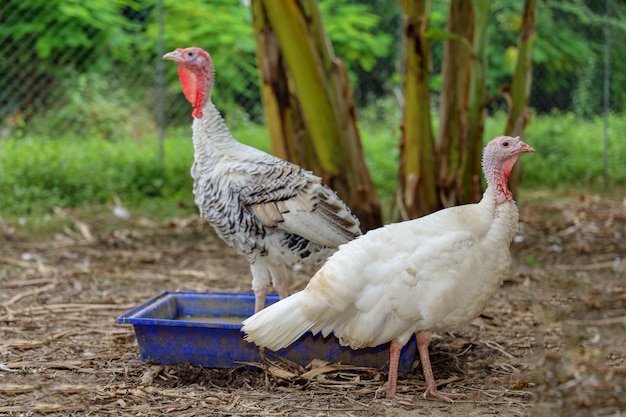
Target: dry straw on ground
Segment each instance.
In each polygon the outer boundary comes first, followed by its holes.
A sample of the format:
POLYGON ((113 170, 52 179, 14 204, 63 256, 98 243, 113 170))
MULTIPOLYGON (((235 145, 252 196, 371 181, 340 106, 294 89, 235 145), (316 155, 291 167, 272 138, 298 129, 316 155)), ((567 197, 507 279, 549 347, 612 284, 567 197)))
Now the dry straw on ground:
MULTIPOLYGON (((578 415, 615 416, 626 410, 626 349, 623 344, 626 324, 626 202, 573 193, 559 201, 522 205, 521 232, 513 247, 515 265, 500 292, 474 324, 454 332, 434 335, 431 348, 434 371, 440 387, 467 395, 452 405, 421 398, 424 385, 418 361, 413 372, 400 378, 399 391, 417 394, 411 404, 373 398, 376 390, 387 378, 382 372, 341 364, 313 363, 307 369, 279 359, 230 370, 203 369, 192 365, 165 366, 140 362, 132 327, 115 325, 116 316, 164 290, 249 291, 248 264, 226 248, 196 216, 164 223, 143 218, 117 219, 104 210, 55 211, 52 215, 60 227, 38 234, 0 220, 3 236, 0 248, 0 416, 54 415, 71 416, 199 416, 475 416, 578 415)), ((303 289, 307 275, 296 273, 291 287, 303 289)))

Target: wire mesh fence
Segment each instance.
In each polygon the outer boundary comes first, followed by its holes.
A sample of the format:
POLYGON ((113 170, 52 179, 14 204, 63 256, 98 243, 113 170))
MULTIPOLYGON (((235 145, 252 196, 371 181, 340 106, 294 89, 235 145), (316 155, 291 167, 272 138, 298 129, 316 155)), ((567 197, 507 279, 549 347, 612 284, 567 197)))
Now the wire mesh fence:
MULTIPOLYGON (((160 59, 165 50, 178 46, 189 46, 199 39, 207 39, 216 62, 217 74, 215 101, 226 117, 236 121, 247 120, 262 123, 263 119, 254 51, 250 4, 236 0, 175 2, 166 0, 131 2, 56 0, 4 0, 0 5, 0 138, 32 135, 52 138, 62 136, 114 138, 153 136, 164 130, 189 125, 190 109, 177 84, 176 71, 160 59)), ((531 106, 542 113, 557 110, 599 114, 608 110, 620 111, 625 97, 622 87, 626 85, 622 71, 611 71, 626 62, 623 48, 624 28, 613 23, 620 20, 623 7, 608 0, 580 0, 542 7, 537 13, 537 31, 540 38, 548 38, 548 43, 537 45, 531 106), (551 48, 574 48, 572 54, 584 56, 556 75, 546 56, 561 56, 566 67, 566 53, 556 54, 551 48), (551 32, 568 26, 583 34, 575 41, 567 41, 567 31, 551 32)), ((376 40, 386 36, 386 53, 372 54, 370 64, 355 64, 351 70, 358 106, 362 108, 383 97, 392 97, 399 84, 399 76, 395 74, 400 46, 399 20, 400 10, 398 4, 375 0, 350 2, 321 0, 320 5, 329 4, 363 3, 380 15, 377 21, 376 40)), ((515 45, 517 32, 502 27, 504 12, 494 21, 493 32, 498 40, 502 33, 509 37, 509 47, 503 55, 490 55, 490 65, 505 67, 501 62, 515 45)), ((442 42, 433 42, 433 70, 437 71, 437 59, 441 56, 442 42)), ((355 55, 349 44, 335 48, 338 55, 355 55)), ((445 16, 440 18, 439 25, 445 30, 445 16)), ((445 10, 445 5, 432 5, 445 10)))

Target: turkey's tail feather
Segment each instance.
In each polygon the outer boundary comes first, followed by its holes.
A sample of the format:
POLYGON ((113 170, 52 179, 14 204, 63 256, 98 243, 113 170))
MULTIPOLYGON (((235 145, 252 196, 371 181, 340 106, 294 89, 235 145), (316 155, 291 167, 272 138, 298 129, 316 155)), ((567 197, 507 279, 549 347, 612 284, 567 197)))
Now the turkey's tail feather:
POLYGON ((248 341, 275 351, 286 347, 293 343, 302 335, 313 327, 314 322, 305 317, 301 310, 300 305, 302 293, 296 293, 260 311, 247 319, 243 323, 242 332, 246 333, 244 339, 248 341))

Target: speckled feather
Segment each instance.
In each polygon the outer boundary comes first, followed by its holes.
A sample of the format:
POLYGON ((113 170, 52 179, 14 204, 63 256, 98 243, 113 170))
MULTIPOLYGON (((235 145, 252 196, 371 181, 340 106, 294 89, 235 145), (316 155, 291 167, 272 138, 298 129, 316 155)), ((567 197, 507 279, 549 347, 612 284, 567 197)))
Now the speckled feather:
POLYGON ((340 245, 359 235, 358 221, 332 190, 323 185, 320 178, 298 166, 238 142, 230 134, 214 105, 210 104, 204 107, 204 117, 194 120, 193 135, 195 154, 191 174, 194 179, 194 197, 201 214, 214 228, 219 236, 239 253, 245 255, 252 264, 260 256, 269 256, 271 261, 289 265, 301 262, 320 263, 340 245))
POLYGON ((169 52, 162 57, 177 64, 182 89, 187 100, 192 104, 194 159, 191 174, 194 179, 193 193, 201 214, 212 226, 222 239, 250 262, 252 277, 252 288, 255 293, 255 312, 264 307, 266 294, 272 282, 281 298, 288 296, 285 266, 297 264, 321 264, 340 245, 361 234, 358 220, 330 188, 322 184, 321 179, 298 166, 241 143, 233 138, 210 98, 214 75, 213 63, 209 54, 200 48, 190 47, 169 52))

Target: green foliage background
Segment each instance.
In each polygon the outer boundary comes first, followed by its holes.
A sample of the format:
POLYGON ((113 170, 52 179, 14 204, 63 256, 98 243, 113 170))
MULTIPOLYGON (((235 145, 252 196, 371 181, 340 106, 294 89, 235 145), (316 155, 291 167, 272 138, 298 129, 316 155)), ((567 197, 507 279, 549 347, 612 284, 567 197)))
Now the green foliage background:
MULTIPOLYGON (((152 80, 159 65, 158 42, 160 36, 159 7, 163 8, 163 39, 166 50, 193 45, 204 47, 212 54, 217 70, 215 100, 224 111, 234 111, 238 107, 245 107, 245 117, 262 122, 250 8, 238 0, 161 0, 125 0, 84 2, 76 0, 5 0, 0 8, 0 44, 5 45, 34 45, 30 53, 0 54, 0 88, 15 88, 16 80, 23 90, 33 89, 32 78, 42 79, 37 99, 53 107, 56 94, 85 96, 80 86, 51 90, 58 83, 84 74, 104 80, 92 87, 103 96, 115 89, 127 95, 137 106, 153 112, 155 93, 150 83, 136 83, 137 79, 152 80)), ((566 0, 558 2, 539 2, 537 12, 537 39, 534 50, 535 86, 530 104, 542 114, 556 108, 587 116, 601 112, 602 89, 605 17, 604 1, 566 0)), ((359 105, 364 106, 393 93, 398 84, 398 53, 400 45, 400 17, 398 3, 384 0, 357 1, 345 0, 321 0, 319 4, 327 31, 338 56, 345 60, 355 87, 359 105)), ((494 0, 489 35, 488 91, 495 99, 493 108, 502 108, 504 101, 498 99, 501 90, 510 80, 517 53, 516 46, 523 2, 515 0, 494 0)), ((612 111, 622 111, 626 92, 626 76, 620 69, 626 65, 626 50, 616 41, 611 53, 612 79, 612 111)), ((33 92, 21 91, 19 105, 6 94, 0 95, 0 118, 19 106, 42 125, 48 115, 43 113, 48 107, 34 108, 33 92)), ((626 3, 613 1, 610 22, 614 40, 621 40, 626 33, 626 3)), ((166 71, 169 109, 179 109, 187 107, 177 85, 175 71, 166 71)), ((448 1, 432 2, 429 25, 432 30, 445 30, 448 1)), ((444 42, 434 40, 432 53, 433 63, 432 90, 436 95, 440 87, 439 73, 444 42)), ((179 124, 189 121, 185 113, 169 113, 168 118, 179 124)), ((60 106, 78 109, 78 105, 65 97, 60 106)))
MULTIPOLYGON (((129 139, 113 142, 95 138, 46 140, 26 138, 0 141, 0 211, 4 214, 36 214, 56 206, 68 207, 108 203, 117 195, 127 204, 135 205, 162 200, 187 207, 194 212, 189 171, 192 162, 193 152, 188 129, 182 129, 165 142, 167 158, 163 170, 157 162, 157 150, 153 144, 129 139)), ((603 147, 602 140, 603 122, 601 118, 582 119, 570 114, 537 115, 527 129, 525 140, 536 148, 537 153, 524 156, 524 188, 549 188, 586 187, 599 189, 603 187, 603 147)), ((381 123, 369 114, 363 114, 361 125, 363 144, 374 183, 388 209, 392 204, 398 166, 398 126, 389 121, 381 123)), ((626 142, 613 136, 609 145, 608 168, 612 184, 626 184, 626 142)), ((269 151, 269 140, 265 127, 251 123, 246 123, 232 130, 233 135, 243 142, 264 150, 269 151)), ((486 127, 486 139, 499 135, 506 118, 502 112, 490 119, 486 127)), ((609 122, 617 130, 626 131, 626 116, 612 116, 609 122)), ((378 103, 390 111, 393 104, 378 103)), ((365 113, 377 113, 377 108, 371 107, 365 113)))
MULTIPOLYGON (((263 121, 249 8, 239 0, 162 0, 81 1, 77 0, 6 0, 0 3, 0 211, 4 213, 26 213, 54 206, 71 206, 109 202, 116 193, 125 201, 137 202, 148 199, 180 201, 192 208, 189 171, 193 154, 189 137, 189 106, 181 93, 175 70, 162 61, 158 53, 160 4, 163 8, 163 39, 165 50, 194 45, 210 50, 218 72, 213 97, 236 137, 261 149, 270 150, 263 121), (154 80, 160 69, 165 73, 168 134, 163 165, 158 162, 156 107, 159 95, 154 80), (10 127, 4 124, 17 109, 23 113, 10 127)), ((536 111, 525 137, 537 149, 537 154, 525 158, 525 187, 595 184, 603 177, 602 79, 604 75, 604 1, 566 0, 557 2, 539 2, 537 12, 537 38, 534 51, 534 75, 531 105, 536 111)), ((384 201, 390 202, 396 184, 400 111, 397 89, 399 84, 400 17, 398 3, 386 1, 320 0, 319 5, 337 56, 345 60, 355 91, 359 113, 359 126, 374 182, 384 201)), ((523 2, 515 0, 493 0, 487 87, 492 98, 485 139, 501 133, 504 125, 502 87, 509 83, 517 54, 516 46, 523 2)), ((608 167, 609 180, 616 184, 626 182, 626 117, 622 115, 626 91, 626 47, 615 41, 611 53, 611 110, 608 167)), ((441 81, 439 75, 444 42, 435 35, 445 30, 449 2, 434 1, 429 18, 433 44, 431 88, 435 104, 441 81)), ((609 21, 613 39, 622 40, 626 32, 626 4, 614 1, 609 21)))

